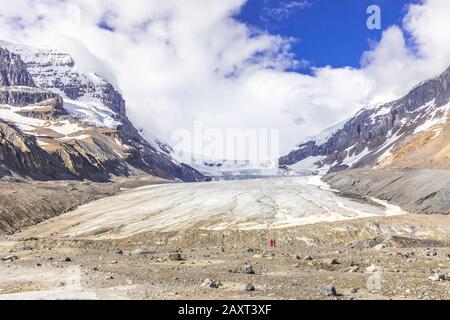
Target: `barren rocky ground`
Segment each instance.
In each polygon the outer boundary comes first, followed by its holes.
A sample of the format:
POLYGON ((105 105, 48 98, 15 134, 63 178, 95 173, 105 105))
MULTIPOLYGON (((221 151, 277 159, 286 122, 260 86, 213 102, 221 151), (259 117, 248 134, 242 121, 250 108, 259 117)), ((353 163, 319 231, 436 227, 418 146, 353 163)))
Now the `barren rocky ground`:
POLYGON ((110 240, 56 239, 21 238, 21 234, 2 238, 0 245, 0 299, 32 298, 107 299, 353 299, 446 299, 450 298, 450 222, 447 216, 439 215, 428 216, 408 214, 394 217, 361 218, 353 220, 300 226, 287 229, 268 230, 222 231, 191 230, 172 232, 156 232, 142 233, 122 239, 110 240), (276 247, 267 247, 267 239, 276 239, 276 247), (244 286, 249 283, 253 285, 255 291, 245 291, 244 286))
POLYGON ((388 169, 364 169, 352 170, 330 174, 323 177, 323 180, 334 188, 349 196, 368 197, 372 197, 387 201, 392 204, 397 205, 409 212, 428 214, 450 214, 450 169, 407 169, 392 168, 388 169))

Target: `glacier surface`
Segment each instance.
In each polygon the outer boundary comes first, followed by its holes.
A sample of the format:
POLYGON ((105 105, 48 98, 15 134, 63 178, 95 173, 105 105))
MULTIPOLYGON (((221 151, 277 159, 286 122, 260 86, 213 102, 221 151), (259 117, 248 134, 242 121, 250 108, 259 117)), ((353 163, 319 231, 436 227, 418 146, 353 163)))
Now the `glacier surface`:
POLYGON ((219 181, 207 183, 171 183, 137 188, 109 198, 104 198, 81 207, 71 212, 45 222, 23 232, 24 236, 28 233, 61 237, 102 239, 121 238, 142 232, 153 231, 177 231, 189 229, 218 230, 236 229, 240 230, 284 228, 320 222, 329 222, 362 217, 396 215, 404 213, 400 208, 377 201, 370 204, 341 196, 323 183, 317 175, 308 177, 288 177, 265 179, 226 181, 219 181))

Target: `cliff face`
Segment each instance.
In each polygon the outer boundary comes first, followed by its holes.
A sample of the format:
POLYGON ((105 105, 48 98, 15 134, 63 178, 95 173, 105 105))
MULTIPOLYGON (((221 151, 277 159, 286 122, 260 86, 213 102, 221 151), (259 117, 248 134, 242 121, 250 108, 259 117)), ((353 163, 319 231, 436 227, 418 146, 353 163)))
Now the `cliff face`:
POLYGON ((38 180, 51 178, 56 179, 75 179, 57 157, 51 155, 42 149, 36 142, 36 140, 22 133, 16 128, 6 123, 0 121, 0 177, 11 174, 11 171, 20 173, 25 176, 38 180))
MULTIPOLYGON (((67 172, 76 177, 98 181, 106 181, 113 176, 126 176, 140 174, 149 174, 169 179, 179 179, 185 181, 200 181, 208 179, 194 169, 186 165, 177 163, 171 156, 171 148, 157 139, 146 141, 126 116, 125 101, 113 85, 93 72, 82 71, 68 54, 52 49, 17 45, 0 41, 0 52, 1 72, 0 105, 0 118, 13 125, 23 134, 33 137, 36 147, 49 154, 52 159, 57 159, 67 172)), ((19 170, 18 174, 26 174, 25 170, 15 166, 10 171, 19 170)), ((3 164, 4 169, 9 165, 3 164)))
POLYGON ((67 113, 63 107, 63 99, 58 95, 52 92, 32 87, 0 87, 0 104, 13 106, 14 107, 19 107, 23 109, 16 112, 25 116, 47 118, 61 116, 67 114, 67 113), (46 108, 45 112, 39 112, 45 110, 39 110, 46 108), (27 107, 29 106, 34 106, 34 108, 27 107))
POLYGON ((35 85, 31 75, 27 71, 27 67, 25 62, 16 54, 12 53, 7 50, 0 48, 0 87, 5 86, 22 86, 35 87, 35 85))
MULTIPOLYGON (((450 106, 450 68, 436 78, 426 81, 413 88, 407 95, 395 101, 373 108, 365 108, 360 111, 352 118, 316 138, 308 139, 299 145, 291 152, 280 159, 280 167, 297 167, 328 172, 340 171, 351 168, 370 167, 377 167, 389 165, 397 165, 394 161, 396 154, 407 144, 429 132, 435 132, 428 141, 441 137, 448 131, 442 127, 447 121, 447 117, 450 106), (311 162, 311 166, 303 165, 307 162, 311 162)), ((444 148, 448 147, 448 142, 438 148, 444 148)), ((422 160, 429 165, 428 158, 422 160)), ((450 168, 450 164, 448 161, 446 166, 450 168)), ((438 152, 443 150, 434 150, 438 152)))

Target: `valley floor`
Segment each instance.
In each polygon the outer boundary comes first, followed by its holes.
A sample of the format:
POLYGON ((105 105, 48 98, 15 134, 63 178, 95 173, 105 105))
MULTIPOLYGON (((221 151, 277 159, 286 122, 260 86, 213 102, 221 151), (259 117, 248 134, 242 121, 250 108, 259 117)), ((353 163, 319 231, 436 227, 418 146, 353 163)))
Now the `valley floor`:
POLYGON ((328 223, 326 222, 284 229, 260 230, 187 230, 168 232, 147 232, 120 239, 96 240, 9 237, 0 240, 0 299, 246 299, 450 299, 450 279, 447 273, 450 266, 450 221, 447 216, 437 215, 429 216, 408 214, 391 217, 374 217, 328 223), (207 277, 218 284, 219 288, 207 288, 200 285, 207 277), (330 296, 324 285, 335 286, 338 296, 330 296), (250 293, 243 290, 245 283, 252 283, 256 290, 250 293), (250 264, 255 274, 244 274, 241 269, 250 264), (267 239, 276 239, 276 247, 267 247, 267 239))
MULTIPOLYGON (((177 183, 146 185, 162 181, 148 180, 122 181, 116 195, 100 199, 11 235, 0 236, 0 299, 450 299, 450 219, 445 215, 420 215, 403 212, 400 208, 374 198, 376 193, 350 192, 346 194, 332 190, 317 177, 287 177, 270 179, 183 184, 177 183), (201 285, 209 278, 216 289, 201 285), (243 289, 250 282, 256 290, 249 292, 243 289), (269 238, 276 240, 276 247, 268 247, 269 238)), ((347 183, 351 181, 354 188, 369 173, 352 172, 348 180, 336 175, 324 177, 347 183)), ((25 196, 33 187, 25 185, 23 190, 11 189, 12 199, 21 193, 25 196)), ((38 195, 44 192, 40 183, 34 185, 38 195)), ((25 203, 30 207, 38 196, 34 195, 25 203)), ((57 195, 56 186, 46 194, 57 195)), ((80 192, 77 185, 72 185, 74 194, 80 192)), ((374 185, 372 181, 361 185, 374 185)))

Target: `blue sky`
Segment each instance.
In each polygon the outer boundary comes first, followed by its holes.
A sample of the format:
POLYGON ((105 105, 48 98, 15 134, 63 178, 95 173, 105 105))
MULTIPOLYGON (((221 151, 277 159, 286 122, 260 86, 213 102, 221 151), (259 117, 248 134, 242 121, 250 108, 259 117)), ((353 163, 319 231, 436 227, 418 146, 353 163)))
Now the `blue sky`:
POLYGON ((320 67, 328 65, 335 67, 342 67, 346 66, 359 67, 361 55, 364 51, 369 50, 371 40, 379 41, 383 30, 392 25, 401 25, 402 19, 406 12, 408 4, 421 2, 417 0, 299 0, 295 1, 289 0, 248 0, 236 18, 240 21, 273 34, 279 34, 285 37, 293 37, 295 40, 291 46, 298 60, 307 60, 311 66, 320 67), (366 26, 366 21, 369 15, 365 13, 368 7, 373 4, 380 5, 382 16, 382 30, 369 30, 366 26), (286 10, 289 4, 295 4, 290 9, 286 10))

